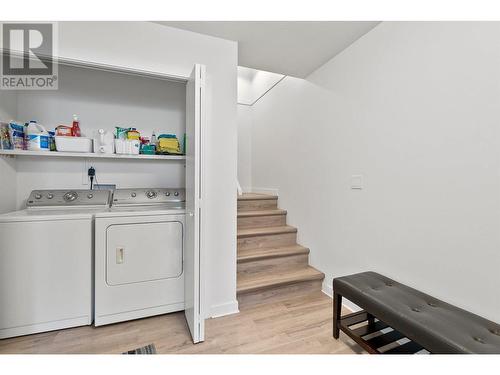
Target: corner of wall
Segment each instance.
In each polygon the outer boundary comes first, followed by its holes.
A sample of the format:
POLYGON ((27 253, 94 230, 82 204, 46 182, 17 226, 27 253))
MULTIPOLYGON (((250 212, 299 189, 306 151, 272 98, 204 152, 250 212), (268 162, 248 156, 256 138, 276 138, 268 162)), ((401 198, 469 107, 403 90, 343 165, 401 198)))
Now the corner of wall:
POLYGON ((211 318, 215 318, 234 314, 239 313, 239 305, 237 300, 235 300, 230 302, 218 305, 211 306, 209 316, 207 317, 211 318))
MULTIPOLYGON (((333 298, 333 294, 332 283, 333 277, 324 275, 326 276, 322 284, 322 292, 326 295, 331 298, 333 298)), ((363 310, 360 307, 348 300, 344 298, 343 297, 342 302, 343 307, 344 307, 353 312, 357 312, 363 310)))

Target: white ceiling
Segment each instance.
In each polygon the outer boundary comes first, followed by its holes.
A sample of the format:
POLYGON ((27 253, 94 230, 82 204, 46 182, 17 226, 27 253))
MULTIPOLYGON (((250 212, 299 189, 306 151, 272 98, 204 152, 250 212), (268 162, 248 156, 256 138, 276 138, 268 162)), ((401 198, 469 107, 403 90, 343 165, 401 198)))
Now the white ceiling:
POLYGON ((165 25, 231 40, 239 41, 239 65, 251 68, 304 78, 376 26, 380 22, 362 21, 218 21, 164 21, 159 23, 165 25))

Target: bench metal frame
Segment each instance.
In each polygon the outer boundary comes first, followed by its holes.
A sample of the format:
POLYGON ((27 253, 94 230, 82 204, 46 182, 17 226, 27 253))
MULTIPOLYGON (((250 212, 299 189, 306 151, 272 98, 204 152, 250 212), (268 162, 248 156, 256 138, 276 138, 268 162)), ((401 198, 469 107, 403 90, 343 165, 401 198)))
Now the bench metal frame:
POLYGON ((334 291, 333 300, 333 338, 338 339, 341 331, 343 332, 370 354, 414 354, 424 349, 421 345, 408 339, 404 334, 393 329, 391 327, 368 312, 364 310, 347 315, 341 316, 342 300, 342 296, 334 291))

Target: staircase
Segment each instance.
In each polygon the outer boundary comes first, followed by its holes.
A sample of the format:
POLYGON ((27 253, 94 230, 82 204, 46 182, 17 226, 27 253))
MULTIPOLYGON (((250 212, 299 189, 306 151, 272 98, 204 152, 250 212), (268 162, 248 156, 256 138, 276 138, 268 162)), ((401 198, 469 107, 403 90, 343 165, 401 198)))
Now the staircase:
POLYGON ((309 249, 297 244, 297 229, 286 224, 286 211, 277 207, 278 196, 248 193, 238 197, 237 268, 237 295, 240 308, 253 306, 268 302, 274 302, 294 296, 306 295, 312 292, 321 290, 321 285, 324 278, 324 274, 309 266, 308 261, 309 249))

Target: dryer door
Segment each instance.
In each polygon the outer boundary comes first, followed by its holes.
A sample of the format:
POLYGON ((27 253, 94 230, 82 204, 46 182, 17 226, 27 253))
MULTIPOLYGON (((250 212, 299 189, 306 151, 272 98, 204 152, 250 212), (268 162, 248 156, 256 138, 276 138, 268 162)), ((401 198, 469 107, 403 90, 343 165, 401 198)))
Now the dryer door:
POLYGON ((183 226, 181 222, 175 221, 152 222, 127 224, 114 224, 107 227, 106 236, 106 258, 107 262, 106 271, 106 283, 111 286, 181 277, 183 270, 182 260, 183 256, 183 226))

